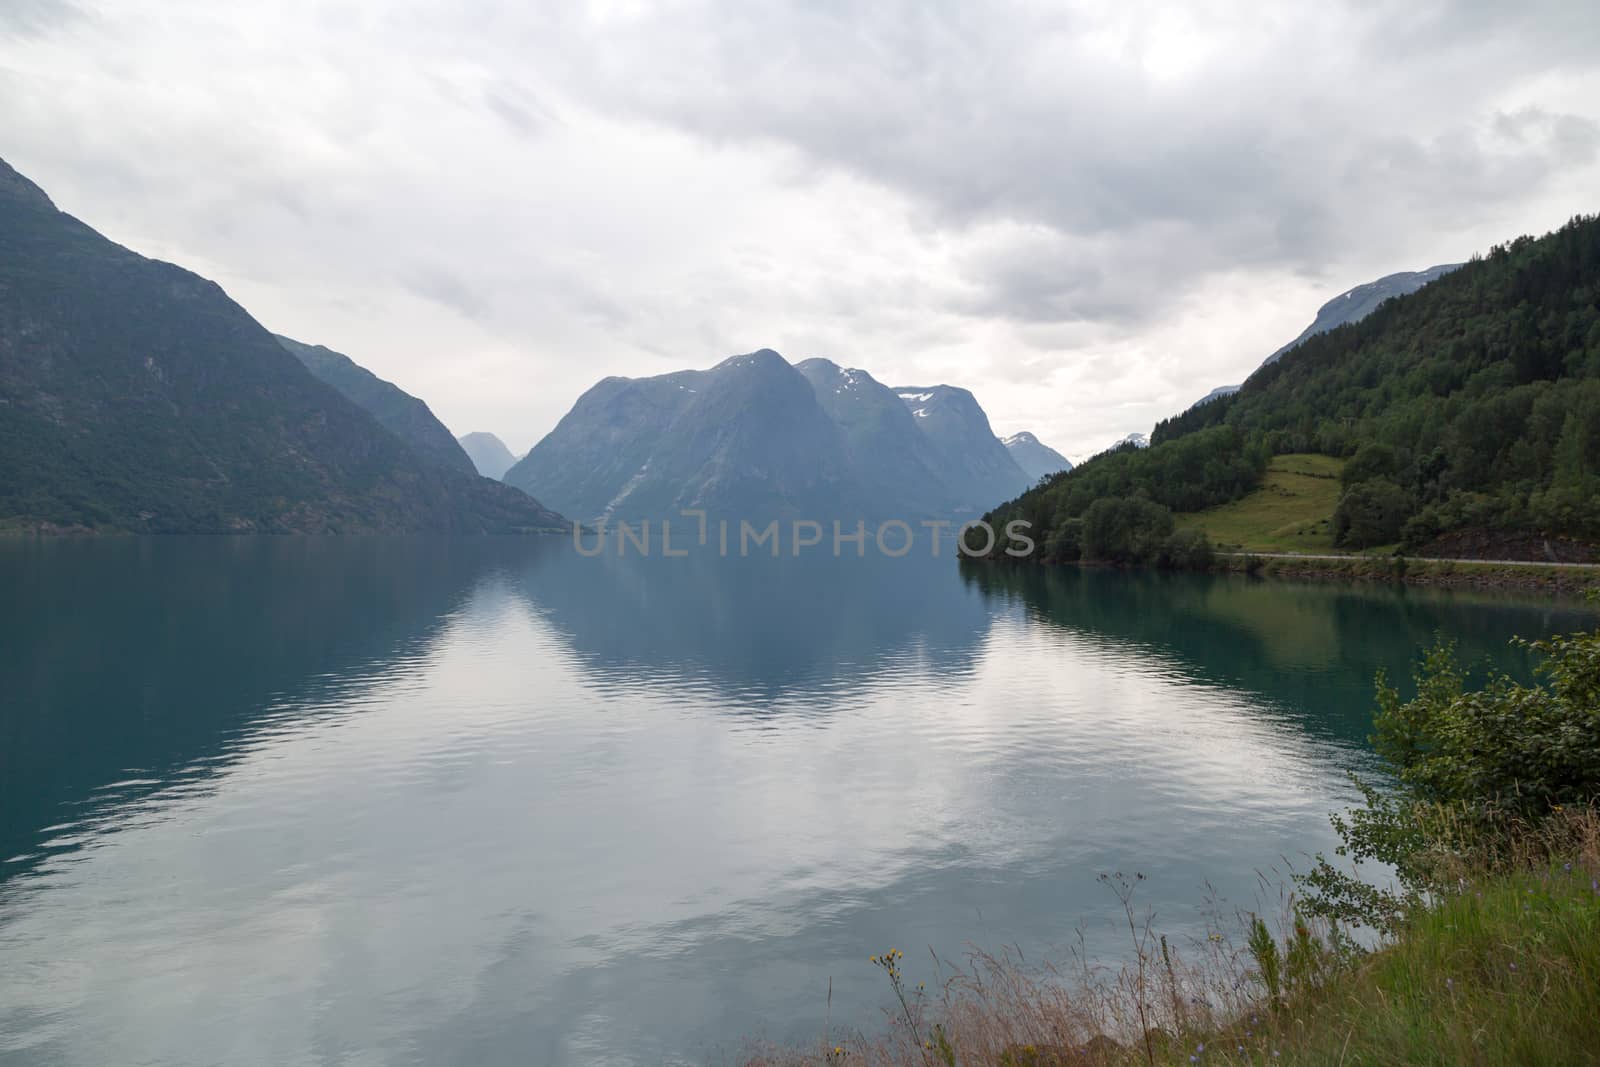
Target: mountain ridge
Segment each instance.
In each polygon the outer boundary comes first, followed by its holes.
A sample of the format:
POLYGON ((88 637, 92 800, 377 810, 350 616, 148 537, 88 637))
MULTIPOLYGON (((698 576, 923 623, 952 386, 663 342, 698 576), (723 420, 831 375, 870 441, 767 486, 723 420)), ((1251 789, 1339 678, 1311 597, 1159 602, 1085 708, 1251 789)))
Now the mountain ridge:
POLYGON ((68 529, 137 532, 506 532, 560 526, 561 517, 506 486, 429 465, 365 411, 313 374, 212 280, 119 246, 55 206, 43 190, 0 159, 0 526, 41 531, 68 529))
POLYGON ((275 333, 275 339, 317 377, 371 414, 378 422, 428 460, 462 473, 477 474, 474 464, 452 434, 433 414, 425 402, 375 374, 346 355, 321 345, 312 345, 275 333))
POLYGON ((705 370, 685 370, 644 378, 605 378, 586 391, 551 432, 505 474, 506 481, 543 497, 581 520, 674 518, 679 510, 694 508, 751 518, 917 519, 981 513, 983 508, 1026 487, 1027 478, 989 428, 986 415, 968 391, 944 385, 910 390, 885 386, 865 371, 815 357, 792 365, 771 348, 730 357, 705 370), (928 404, 911 405, 902 393, 928 393, 928 404))

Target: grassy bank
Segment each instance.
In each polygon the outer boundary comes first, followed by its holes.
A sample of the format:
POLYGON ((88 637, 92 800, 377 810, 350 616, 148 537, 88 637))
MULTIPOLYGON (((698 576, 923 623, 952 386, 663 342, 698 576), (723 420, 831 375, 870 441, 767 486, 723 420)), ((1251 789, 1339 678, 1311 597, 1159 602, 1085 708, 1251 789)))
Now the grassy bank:
POLYGON ((1126 916, 1127 950, 1120 965, 1108 969, 1078 958, 1064 970, 1023 963, 1021 955, 975 956, 959 971, 936 959, 920 976, 896 949, 871 958, 891 992, 886 1028, 876 1036, 823 1034, 814 1049, 765 1049, 745 1060, 750 1067, 863 1064, 875 1067, 1048 1067, 1155 1064, 1600 1064, 1600 682, 1600 630, 1530 643, 1542 681, 1530 686, 1499 675, 1470 690, 1467 672, 1445 644, 1424 654, 1411 701, 1378 677, 1374 744, 1395 778, 1391 789, 1362 788, 1365 804, 1334 819, 1345 861, 1381 864, 1389 876, 1370 882, 1322 857, 1285 887, 1278 916, 1239 915, 1190 944, 1169 943, 1137 905, 1141 876, 1101 875, 1126 916))
POLYGON ((913 973, 902 977, 910 1012, 892 1011, 886 1032, 872 1037, 832 1035, 812 1050, 761 1050, 745 1061, 751 1067, 859 1064, 874 1067, 1063 1067, 1067 1065, 1300 1064, 1576 1065, 1600 1063, 1600 839, 1600 819, 1587 810, 1571 818, 1568 831, 1585 841, 1566 858, 1512 871, 1466 873, 1456 891, 1439 896, 1406 920, 1376 952, 1341 950, 1291 917, 1276 940, 1277 998, 1265 984, 1263 959, 1243 926, 1184 952, 1135 926, 1140 959, 1110 975, 1082 966, 1067 971, 1024 966, 1013 957, 973 959, 961 973, 943 975, 935 996, 917 1001, 913 973))

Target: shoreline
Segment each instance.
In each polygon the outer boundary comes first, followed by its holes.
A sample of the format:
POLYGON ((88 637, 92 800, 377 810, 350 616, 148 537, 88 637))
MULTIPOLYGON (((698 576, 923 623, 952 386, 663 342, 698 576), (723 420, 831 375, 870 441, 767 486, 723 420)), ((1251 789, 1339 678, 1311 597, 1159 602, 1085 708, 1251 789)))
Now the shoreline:
POLYGON ((1246 553, 1218 553, 1216 569, 1221 572, 1328 581, 1374 582, 1396 585, 1531 591, 1557 595, 1573 595, 1600 588, 1600 565, 1457 559, 1418 559, 1406 557, 1265 555, 1246 553))

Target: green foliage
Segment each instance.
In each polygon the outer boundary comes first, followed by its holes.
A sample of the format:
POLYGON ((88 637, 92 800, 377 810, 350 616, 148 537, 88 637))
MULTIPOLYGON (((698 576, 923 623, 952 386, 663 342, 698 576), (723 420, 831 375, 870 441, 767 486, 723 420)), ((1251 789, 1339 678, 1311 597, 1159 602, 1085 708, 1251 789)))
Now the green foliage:
POLYGON ((1398 780, 1399 789, 1386 793, 1359 782, 1364 805, 1332 820, 1342 842, 1337 854, 1357 862, 1373 861, 1392 867, 1400 883, 1397 891, 1381 890, 1319 857, 1313 869, 1297 878, 1316 915, 1393 932, 1432 897, 1451 886, 1465 864, 1494 865, 1510 844, 1522 849, 1537 837, 1529 830, 1563 809, 1582 808, 1600 799, 1600 630, 1523 643, 1536 654, 1539 682, 1527 687, 1502 674, 1473 689, 1449 644, 1439 643, 1426 652, 1415 678, 1416 696, 1404 701, 1380 672, 1374 744, 1398 780))
POLYGON ((1346 464, 1341 473, 1341 480, 1347 488, 1374 478, 1394 479, 1405 466, 1398 452, 1388 444, 1370 443, 1361 446, 1346 464))
POLYGON ((1065 520, 1050 531, 1044 543, 1044 558, 1046 562, 1073 562, 1082 558, 1083 546, 1084 520, 1080 518, 1071 518, 1065 520))
POLYGON ((1092 560, 1122 563, 1138 563, 1153 562, 1158 556, 1165 542, 1173 533, 1174 521, 1170 510, 1145 499, 1103 498, 1094 501, 1083 516, 1083 557, 1092 560))
POLYGON ((1208 570, 1214 565, 1215 554, 1212 544, 1205 531, 1191 528, 1174 531, 1162 544, 1157 561, 1162 566, 1175 569, 1201 571, 1208 570))
POLYGON ((1246 944, 1257 966, 1260 978, 1267 992, 1269 1005, 1276 1009, 1282 1002, 1282 963, 1276 941, 1263 920, 1258 916, 1253 915, 1246 944))
POLYGON ((1360 549, 1399 541, 1406 523, 1415 509, 1415 502, 1409 493, 1388 479, 1379 477, 1354 484, 1340 497, 1333 516, 1333 531, 1335 544, 1349 548, 1360 549))
POLYGON ((1410 295, 1386 302, 1365 319, 1311 338, 1252 375, 1237 394, 1200 406, 1155 427, 1153 449, 1226 426, 1248 439, 1263 439, 1274 453, 1308 451, 1350 457, 1347 486, 1385 477, 1411 494, 1422 511, 1405 536, 1414 543, 1463 527, 1515 528, 1600 539, 1600 217, 1580 217, 1543 239, 1519 238, 1410 295))
POLYGON ((1427 653, 1417 679, 1418 695, 1407 702, 1380 677, 1375 742, 1379 752, 1395 769, 1402 784, 1417 799, 1435 802, 1485 801, 1526 814, 1540 814, 1556 804, 1580 804, 1600 795, 1600 630, 1527 643, 1539 659, 1537 670, 1544 680, 1525 687, 1502 675, 1477 690, 1468 690, 1450 645, 1439 644, 1427 653))
POLYGON ((1341 492, 1339 479, 1344 460, 1311 454, 1286 454, 1272 459, 1259 485, 1241 499, 1196 513, 1175 516, 1179 529, 1200 528, 1217 544, 1244 550, 1299 553, 1324 553, 1334 551, 1331 519, 1341 492))
POLYGON ((1115 448, 1033 489, 984 517, 997 529, 1015 518, 1030 522, 1046 548, 1045 559, 1064 562, 1078 557, 1071 552, 1076 544, 1083 559, 1147 563, 1160 561, 1161 545, 1172 531, 1170 511, 1195 511, 1239 498, 1260 481, 1270 455, 1261 441, 1248 440, 1230 428, 1222 427, 1162 446, 1142 450, 1131 445, 1115 448), (1104 511, 1091 523, 1089 512, 1098 501, 1124 501, 1113 513, 1104 511), (1150 506, 1135 513, 1128 502, 1150 506), (1076 519, 1084 522, 1081 533, 1071 525, 1076 519), (1164 521, 1155 509, 1169 513, 1164 521))

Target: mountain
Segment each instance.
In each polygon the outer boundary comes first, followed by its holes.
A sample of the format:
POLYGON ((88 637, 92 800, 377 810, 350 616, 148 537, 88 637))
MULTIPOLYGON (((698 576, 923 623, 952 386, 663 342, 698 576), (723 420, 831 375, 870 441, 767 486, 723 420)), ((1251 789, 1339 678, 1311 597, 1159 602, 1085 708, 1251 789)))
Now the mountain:
POLYGON ((1226 385, 1214 389, 1191 405, 1187 410, 1191 410, 1213 400, 1232 395, 1240 389, 1241 385, 1226 385))
POLYGON ((1386 300, 1412 293, 1448 273, 1462 267, 1461 263, 1435 265, 1422 271, 1395 273, 1355 287, 1331 299, 1320 308, 1313 322, 1296 338, 1267 357, 1262 366, 1270 365, 1309 338, 1348 323, 1357 322, 1369 315, 1386 300))
MULTIPOLYGON (((1313 322, 1292 341, 1283 346, 1263 361, 1261 367, 1268 366, 1311 337, 1327 332, 1339 326, 1360 321, 1372 312, 1386 300, 1409 294, 1461 267, 1460 263, 1433 266, 1422 271, 1395 273, 1345 291, 1322 305, 1313 322)), ((1187 409, 1191 410, 1214 399, 1235 394, 1242 386, 1230 385, 1215 388, 1187 409)))
POLYGON ((1031 432, 1024 431, 1003 439, 1002 443, 1008 450, 1017 464, 1032 481, 1036 482, 1052 474, 1071 469, 1073 465, 1066 457, 1038 440, 1031 432))
POLYGON ((860 489, 887 512, 914 517, 943 513, 954 507, 948 496, 935 451, 910 410, 890 388, 879 383, 863 370, 842 368, 826 359, 809 359, 796 365, 796 370, 809 382, 820 405, 843 435, 847 463, 860 489))
POLYGON ((486 432, 471 432, 459 438, 458 442, 480 475, 498 480, 502 478, 506 471, 516 462, 516 458, 496 435, 486 432))
POLYGON ((968 392, 943 386, 913 391, 887 388, 865 371, 814 358, 792 366, 774 351, 764 350, 731 358, 707 371, 684 371, 643 379, 607 378, 585 393, 551 433, 505 474, 505 480, 584 520, 674 518, 680 509, 698 508, 727 519, 904 520, 969 516, 1028 485, 1028 479, 988 428, 986 416, 968 392), (907 393, 929 396, 925 404, 907 405, 907 393))
POLYGON ((470 474, 477 473, 472 461, 443 424, 439 422, 425 403, 362 367, 347 356, 319 345, 310 345, 279 335, 275 335, 280 344, 319 378, 372 415, 381 425, 410 446, 420 456, 447 468, 470 474))
POLYGON ((680 510, 700 508, 732 519, 825 518, 859 514, 871 504, 850 477, 844 435, 825 413, 807 379, 772 350, 765 349, 731 358, 706 371, 685 371, 644 379, 607 378, 583 394, 558 426, 505 474, 505 482, 559 503, 554 506, 582 520, 675 518, 680 510))
POLYGON ((931 461, 943 480, 955 513, 978 515, 995 500, 1007 498, 1033 483, 991 429, 986 415, 970 391, 948 385, 895 387, 894 391, 903 401, 932 450, 931 461))
MULTIPOLYGON (((1341 548, 1399 544, 1411 553, 1502 558, 1581 558, 1600 543, 1600 216, 1580 216, 1544 238, 1521 237, 1382 304, 1359 320, 1308 337, 1253 374, 1238 391, 1158 424, 1147 449, 1112 449, 995 511, 992 521, 1033 520, 1054 559, 1111 551, 1095 558, 1151 559, 1175 512, 1196 512, 1246 496, 1258 486, 1273 455, 1316 452, 1340 460, 1340 490, 1328 527, 1341 548)), ((1172 558, 1181 558, 1193 545, 1174 544, 1172 558)))
POLYGON ((42 190, 0 161, 0 526, 29 529, 86 528, 146 532, 510 531, 561 525, 561 518, 510 487, 428 463, 364 410, 316 377, 215 284, 179 267, 138 256, 57 209, 42 190))

